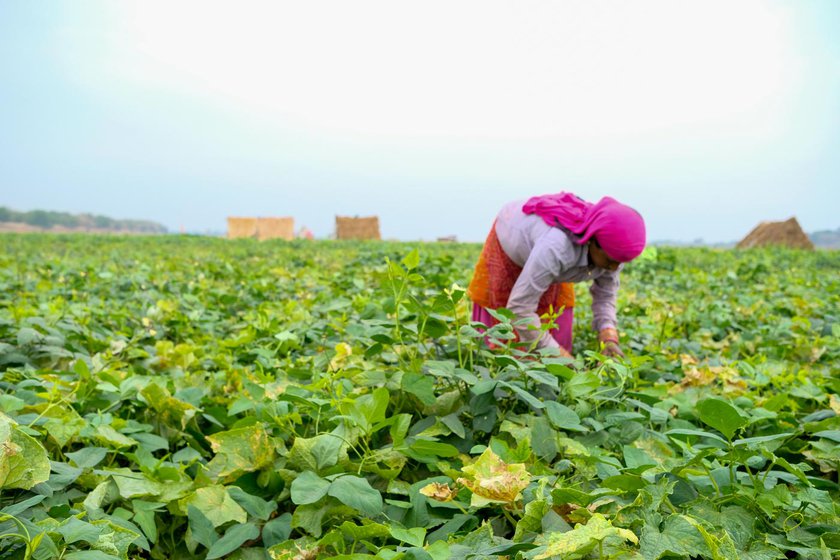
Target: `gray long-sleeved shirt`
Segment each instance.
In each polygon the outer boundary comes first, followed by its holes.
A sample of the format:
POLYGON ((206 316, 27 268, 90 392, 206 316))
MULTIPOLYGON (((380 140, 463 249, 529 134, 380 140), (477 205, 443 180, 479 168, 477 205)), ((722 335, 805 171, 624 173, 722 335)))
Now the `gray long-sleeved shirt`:
MULTIPOLYGON (((505 205, 497 216, 496 233, 503 250, 517 265, 524 267, 511 292, 507 306, 519 319, 528 319, 527 323, 517 328, 520 338, 524 342, 532 342, 540 336, 540 320, 536 312, 539 301, 547 289, 554 283, 592 281, 590 292, 592 296, 593 328, 599 330, 606 328, 616 328, 616 298, 619 285, 619 270, 612 271, 588 265, 588 244, 579 245, 572 238, 572 234, 561 228, 549 226, 542 218, 534 214, 528 215, 521 211, 526 200, 519 200, 505 205)), ((538 343, 538 347, 558 347, 557 342, 550 336, 543 336, 538 343)))

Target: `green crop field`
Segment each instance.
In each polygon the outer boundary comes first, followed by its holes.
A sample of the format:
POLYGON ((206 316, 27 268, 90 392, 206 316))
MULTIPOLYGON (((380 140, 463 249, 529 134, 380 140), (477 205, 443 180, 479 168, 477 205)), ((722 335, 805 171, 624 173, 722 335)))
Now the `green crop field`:
POLYGON ((189 237, 112 237, 25 235, 0 238, 0 558, 90 560, 125 558, 349 559, 584 558, 639 559, 832 559, 840 553, 840 252, 649 250, 623 272, 618 315, 625 360, 603 358, 589 329, 588 291, 579 284, 574 362, 511 348, 509 320, 484 333, 470 322, 465 292, 480 245, 446 244, 232 241, 189 237), (492 351, 483 343, 486 335, 498 343, 492 351))

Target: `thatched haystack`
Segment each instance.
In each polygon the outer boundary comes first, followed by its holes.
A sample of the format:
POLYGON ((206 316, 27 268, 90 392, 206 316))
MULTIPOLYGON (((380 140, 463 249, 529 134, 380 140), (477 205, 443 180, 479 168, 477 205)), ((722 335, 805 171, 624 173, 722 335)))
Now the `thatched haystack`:
POLYGON ((258 218, 257 223, 257 238, 260 240, 275 239, 294 240, 294 218, 290 217, 275 217, 273 218, 258 218))
POLYGON ((240 238, 255 238, 260 240, 277 239, 292 240, 294 237, 294 219, 290 217, 268 218, 236 217, 227 217, 228 229, 228 233, 227 237, 231 239, 240 238))
POLYGON ((364 240, 379 240, 381 237, 379 226, 379 220, 377 216, 365 217, 348 217, 336 216, 336 238, 340 240, 347 240, 351 239, 364 240))
POLYGON ((809 250, 814 250, 814 245, 802 229, 795 217, 782 222, 762 222, 757 226, 741 241, 737 244, 736 248, 743 249, 765 246, 778 246, 809 250))
POLYGON ((256 238, 258 230, 257 229, 257 218, 237 217, 228 217, 227 220, 228 231, 227 236, 230 239, 245 238, 256 238))

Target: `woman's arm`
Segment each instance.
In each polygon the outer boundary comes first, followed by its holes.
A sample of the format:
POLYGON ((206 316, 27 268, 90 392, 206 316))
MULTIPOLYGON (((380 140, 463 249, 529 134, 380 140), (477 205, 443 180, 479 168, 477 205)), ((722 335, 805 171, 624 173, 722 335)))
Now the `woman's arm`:
POLYGON ((609 328, 617 329, 616 308, 617 295, 620 284, 619 275, 619 270, 605 273, 593 281, 590 287, 590 293, 592 297, 593 329, 600 332, 601 330, 609 328))
POLYGON ((619 344, 617 328, 616 307, 617 294, 620 283, 618 270, 606 273, 594 280, 590 288, 590 292, 592 296, 593 327, 599 334, 599 341, 604 344, 604 355, 623 356, 619 344))

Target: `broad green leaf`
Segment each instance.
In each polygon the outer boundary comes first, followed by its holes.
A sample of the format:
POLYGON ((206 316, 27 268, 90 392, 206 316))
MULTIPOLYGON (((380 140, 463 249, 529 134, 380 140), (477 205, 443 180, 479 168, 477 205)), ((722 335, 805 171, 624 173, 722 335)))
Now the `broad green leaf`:
POLYGON ((96 427, 95 432, 97 440, 116 449, 123 449, 137 445, 138 442, 132 438, 126 436, 109 425, 101 425, 96 427))
POLYGON ((545 407, 545 413, 551 423, 557 428, 562 430, 581 431, 586 430, 580 423, 580 419, 576 412, 570 408, 555 401, 548 401, 544 403, 545 407))
POLYGON ((558 448, 556 438, 556 433, 545 417, 538 417, 533 420, 530 437, 532 449, 537 456, 542 460, 548 463, 554 460, 558 452, 558 448))
POLYGON ((396 525, 389 525, 388 529, 391 535, 396 539, 402 542, 418 547, 422 547, 425 539, 426 529, 421 527, 407 529, 396 525))
POLYGON ((510 389, 522 400, 528 404, 533 408, 538 409, 542 409, 546 406, 544 403, 527 391, 515 383, 510 383, 503 381, 498 381, 499 385, 510 389))
POLYGON ((409 272, 415 269, 419 266, 420 258, 419 253, 417 249, 414 249, 407 255, 402 259, 401 263, 409 272))
POLYGON ((373 522, 368 520, 363 520, 361 526, 348 521, 344 521, 339 528, 346 537, 355 541, 368 540, 389 537, 392 526, 373 522))
POLYGON ((189 526, 193 540, 209 549, 219 538, 216 532, 213 523, 196 507, 191 504, 188 508, 188 514, 189 526))
POLYGON ((366 515, 371 517, 379 515, 382 511, 383 503, 380 492, 371 487, 367 480, 353 475, 345 475, 337 478, 332 482, 328 490, 328 494, 336 498, 346 505, 356 509, 366 515))
POLYGON ((413 372, 405 372, 402 377, 401 388, 417 397, 423 404, 432 405, 436 404, 436 398, 433 377, 413 372))
POLYGON ((99 447, 85 447, 77 451, 64 453, 79 467, 84 468, 91 468, 96 466, 104 459, 108 452, 107 449, 99 447))
POLYGON ((642 527, 639 544, 642 556, 647 560, 656 560, 667 555, 674 555, 687 557, 704 553, 707 549, 705 541, 694 526, 684 515, 671 515, 662 524, 661 529, 654 524, 648 523, 642 527))
POLYGON ((676 435, 682 435, 693 436, 712 439, 720 442, 724 444, 728 443, 727 441, 716 434, 711 433, 700 430, 686 429, 673 429, 664 433, 669 436, 676 435))
POLYGON ((542 499, 532 501, 526 504, 523 517, 517 523, 513 540, 519 543, 526 535, 542 533, 542 518, 551 510, 551 506, 547 500, 542 499))
POLYGON ((325 516, 331 508, 331 506, 320 503, 302 505, 297 507, 292 515, 291 526, 294 529, 302 529, 314 537, 320 537, 323 531, 322 523, 325 516))
POLYGON ((292 518, 292 514, 287 512, 269 521, 263 526, 262 533, 262 538, 263 544, 267 547, 271 547, 288 539, 292 529, 291 524, 292 518))
POLYGON ((104 471, 105 474, 109 474, 117 486, 120 496, 127 499, 146 496, 155 496, 160 494, 163 489, 161 483, 151 480, 143 473, 130 470, 130 469, 123 468, 104 471))
POLYGON ((277 503, 264 500, 258 497, 248 493, 236 486, 229 486, 227 489, 230 496, 252 516, 264 521, 268 520, 273 512, 277 509, 277 503))
POLYGON ((459 453, 458 449, 450 444, 422 439, 417 439, 410 443, 409 448, 412 455, 424 457, 431 456, 435 458, 456 457, 459 453))
POLYGON ((62 556, 62 559, 71 560, 121 560, 120 557, 97 550, 86 550, 84 551, 76 551, 70 552, 62 556))
POLYGON ((326 495, 330 487, 331 483, 310 471, 305 471, 295 478, 291 485, 291 496, 292 502, 299 505, 315 503, 326 495))
POLYGON ((215 542, 210 548, 206 557, 209 560, 213 560, 219 558, 236 550, 245 542, 257 538, 260 533, 259 528, 252 523, 245 523, 231 526, 220 539, 215 542))
POLYGON ((288 459, 289 467, 301 470, 309 470, 317 472, 332 467, 337 463, 341 456, 342 447, 344 443, 339 435, 332 433, 326 433, 310 438, 295 438, 288 459))
POLYGON ((218 527, 228 522, 233 521, 244 524, 247 520, 247 514, 244 509, 235 502, 228 493, 225 487, 217 485, 198 488, 194 493, 181 501, 182 508, 193 506, 206 516, 210 520, 214 527, 218 527))
POLYGON ((87 522, 81 520, 75 517, 71 517, 54 530, 60 533, 67 544, 71 544, 80 541, 85 541, 91 544, 95 543, 99 539, 101 531, 100 528, 87 522))
POLYGON ((695 408, 701 421, 723 433, 730 441, 735 432, 739 429, 747 425, 748 419, 742 414, 738 408, 724 400, 717 398, 707 398, 697 402, 695 408))

